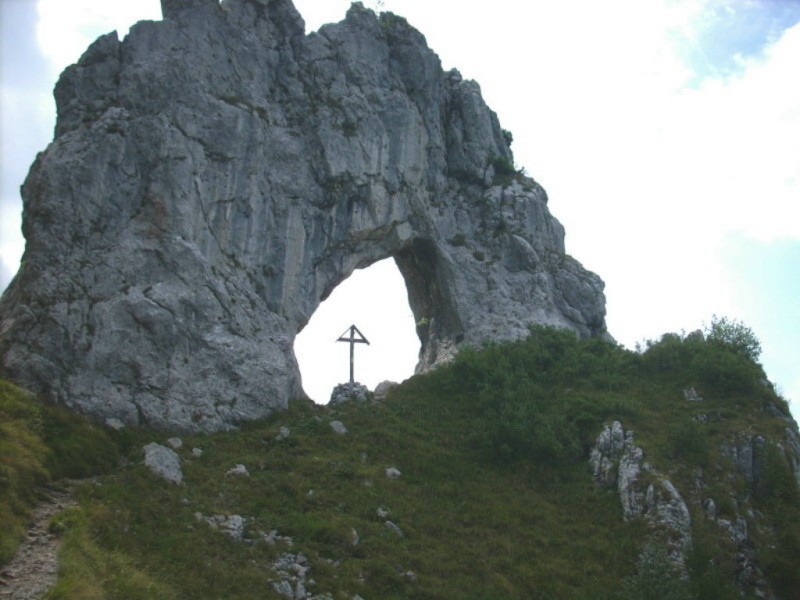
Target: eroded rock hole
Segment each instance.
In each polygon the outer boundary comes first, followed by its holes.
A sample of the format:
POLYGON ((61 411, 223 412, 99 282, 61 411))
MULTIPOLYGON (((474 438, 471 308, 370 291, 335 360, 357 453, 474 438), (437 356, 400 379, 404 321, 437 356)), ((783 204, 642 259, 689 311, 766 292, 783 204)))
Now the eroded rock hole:
POLYGON ((306 326, 296 337, 294 349, 301 373, 304 391, 317 403, 326 404, 334 387, 349 380, 349 344, 334 342, 352 323, 370 340, 370 345, 358 344, 355 349, 355 379, 372 390, 379 383, 386 380, 400 382, 412 375, 419 357, 420 343, 409 302, 405 283, 393 259, 389 258, 378 262, 365 269, 355 271, 351 276, 337 287, 315 312, 306 326))

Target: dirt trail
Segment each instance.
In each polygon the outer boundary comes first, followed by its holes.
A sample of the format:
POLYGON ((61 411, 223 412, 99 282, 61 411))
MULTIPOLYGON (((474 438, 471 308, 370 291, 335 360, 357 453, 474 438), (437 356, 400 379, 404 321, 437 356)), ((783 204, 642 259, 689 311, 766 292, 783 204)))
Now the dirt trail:
POLYGON ((39 600, 56 581, 58 568, 57 556, 59 544, 59 539, 47 530, 52 516, 63 509, 76 504, 73 496, 74 482, 61 482, 45 490, 46 498, 34 509, 31 519, 31 524, 25 539, 20 546, 15 557, 0 573, 0 599, 5 600, 39 600))

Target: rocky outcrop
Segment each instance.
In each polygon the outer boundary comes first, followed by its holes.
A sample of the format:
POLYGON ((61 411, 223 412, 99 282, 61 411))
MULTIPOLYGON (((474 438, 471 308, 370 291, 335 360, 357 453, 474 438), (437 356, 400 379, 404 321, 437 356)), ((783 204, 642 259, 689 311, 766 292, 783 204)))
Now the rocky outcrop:
POLYGON ((683 568, 692 543, 692 520, 688 506, 696 507, 695 515, 712 523, 718 528, 720 543, 731 549, 735 582, 742 595, 764 598, 777 598, 766 578, 763 568, 763 553, 774 549, 775 532, 779 525, 768 521, 754 499, 776 498, 775 487, 783 485, 784 492, 795 484, 796 465, 800 463, 800 445, 795 444, 798 438, 795 426, 786 428, 783 442, 770 441, 766 435, 744 431, 737 433, 720 447, 718 462, 705 469, 697 467, 693 474, 693 489, 685 490, 685 499, 674 484, 643 459, 644 451, 634 444, 633 431, 625 431, 619 420, 606 425, 598 436, 590 454, 590 465, 596 484, 617 489, 625 520, 643 518, 675 564, 683 568), (726 495, 711 495, 726 490, 726 495))
POLYGON ((590 464, 596 483, 606 487, 616 487, 625 519, 645 518, 655 535, 662 536, 670 558, 678 565, 684 565, 692 544, 691 517, 687 506, 680 493, 671 481, 657 472, 651 465, 643 461, 643 449, 634 444, 634 433, 630 429, 626 432, 619 421, 614 421, 611 426, 607 425, 598 436, 590 454, 590 464))
POLYGON ((100 38, 61 77, 55 91, 58 113, 54 142, 38 156, 23 187, 26 250, 20 271, 0 301, 0 359, 5 375, 53 400, 94 415, 138 426, 216 431, 285 407, 289 397, 303 394, 292 342, 322 301, 355 270, 392 256, 404 277, 421 344, 419 371, 449 359, 459 345, 523 337, 533 322, 568 328, 583 336, 605 336, 603 282, 565 253, 563 228, 548 211, 546 193, 535 181, 512 171, 513 158, 495 114, 483 102, 479 85, 443 68, 421 34, 393 13, 377 16, 356 2, 343 21, 306 36, 302 19, 289 0, 162 0, 163 21, 137 23, 122 42, 114 32, 100 38))

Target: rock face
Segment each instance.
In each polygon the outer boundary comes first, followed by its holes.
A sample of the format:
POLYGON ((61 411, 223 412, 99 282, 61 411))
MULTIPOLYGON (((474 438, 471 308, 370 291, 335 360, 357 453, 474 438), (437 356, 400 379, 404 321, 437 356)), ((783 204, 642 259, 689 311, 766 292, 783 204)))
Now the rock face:
POLYGON ((322 301, 355 270, 392 256, 404 277, 421 341, 419 371, 449 359, 459 344, 524 337, 531 322, 569 328, 583 336, 605 335, 603 282, 564 253, 564 229, 547 209, 547 195, 537 183, 508 169, 514 161, 495 114, 483 102, 479 85, 443 68, 421 34, 395 14, 376 15, 356 2, 343 21, 306 36, 302 19, 289 0, 162 0, 163 21, 137 23, 122 42, 114 32, 100 38, 61 77, 55 90, 58 116, 54 142, 38 156, 23 187, 26 250, 20 271, 0 302, 0 359, 5 375, 51 399, 93 415, 140 426, 215 431, 284 407, 291 396, 303 394, 292 342, 322 301))
POLYGON ((597 438, 590 454, 590 464, 595 481, 598 485, 617 488, 625 520, 644 518, 655 533, 665 535, 668 554, 678 565, 683 565, 692 543, 690 512, 680 493, 671 481, 659 474, 651 465, 643 462, 644 451, 634 443, 634 432, 630 430, 626 432, 619 421, 614 421, 611 426, 606 425, 597 438))

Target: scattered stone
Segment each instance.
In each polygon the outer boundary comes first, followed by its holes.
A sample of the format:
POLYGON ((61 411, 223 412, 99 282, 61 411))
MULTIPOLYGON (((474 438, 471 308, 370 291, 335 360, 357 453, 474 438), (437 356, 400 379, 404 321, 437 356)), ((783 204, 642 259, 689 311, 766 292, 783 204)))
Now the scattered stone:
POLYGON ((270 546, 275 546, 278 542, 283 543, 292 548, 293 543, 293 539, 288 536, 280 536, 277 530, 271 530, 269 533, 259 532, 261 539, 270 546))
POLYGON ((369 389, 364 385, 355 381, 354 383, 345 383, 337 385, 332 392, 329 404, 331 406, 336 406, 354 400, 362 403, 367 401, 370 396, 369 389))
POLYGON ((196 520, 205 522, 214 529, 219 530, 236 541, 243 541, 244 529, 246 523, 246 519, 239 515, 221 515, 205 516, 199 512, 195 512, 194 515, 196 520))
POLYGON ((400 470, 395 467, 388 467, 385 471, 386 477, 390 479, 395 479, 399 478, 402 474, 400 470))
POLYGON ((351 542, 353 546, 357 546, 360 542, 360 538, 357 532, 354 528, 351 528, 351 542))
POLYGON ((167 444, 172 448, 176 450, 181 448, 183 444, 182 440, 180 438, 176 437, 172 437, 167 440, 167 444))
POLYGON ((275 591, 280 594, 289 598, 294 598, 294 592, 290 583, 286 580, 282 580, 277 582, 272 582, 272 586, 275 591))
POLYGON ((273 589, 283 596, 297 600, 311 600, 332 597, 327 594, 311 595, 307 592, 307 588, 315 586, 314 580, 308 578, 311 568, 307 558, 301 553, 296 554, 284 553, 275 560, 272 567, 280 579, 271 583, 273 589))
POLYGON ((688 388, 683 389, 683 393, 684 397, 687 401, 694 402, 703 402, 704 400, 697 392, 693 386, 688 388))
POLYGON ((277 441, 281 441, 287 439, 290 435, 290 429, 287 427, 284 426, 280 427, 279 432, 275 438, 277 441))
POLYGON ((105 420, 105 425, 110 428, 114 430, 119 431, 125 428, 124 424, 121 420, 117 418, 112 417, 105 420))
POLYGON ((389 392, 399 384, 396 382, 386 380, 378 384, 375 389, 373 393, 373 399, 378 402, 385 400, 389 392))
POLYGON ((717 513, 717 509, 716 504, 712 498, 707 498, 703 503, 703 508, 705 509, 706 515, 712 521, 716 519, 717 513))
POLYGON ((399 537, 404 539, 404 533, 401 528, 391 521, 385 521, 385 526, 399 537))
POLYGON ((330 426, 333 431, 338 434, 343 435, 348 433, 348 431, 344 424, 341 421, 335 420, 330 422, 330 426))
POLYGON ((387 519, 389 515, 389 511, 383 508, 384 507, 379 507, 376 511, 377 516, 381 519, 387 519))
POLYGON ((236 466, 230 469, 226 472, 226 476, 228 475, 232 475, 249 477, 250 475, 246 467, 242 464, 237 464, 236 466))
POLYGON ((156 443, 150 443, 144 447, 145 457, 144 464, 155 474, 163 478, 172 483, 179 484, 182 482, 182 471, 179 456, 171 449, 156 443))
POLYGON ((191 453, 194 458, 198 458, 202 457, 203 453, 202 449, 198 447, 196 447, 192 449, 191 453))

